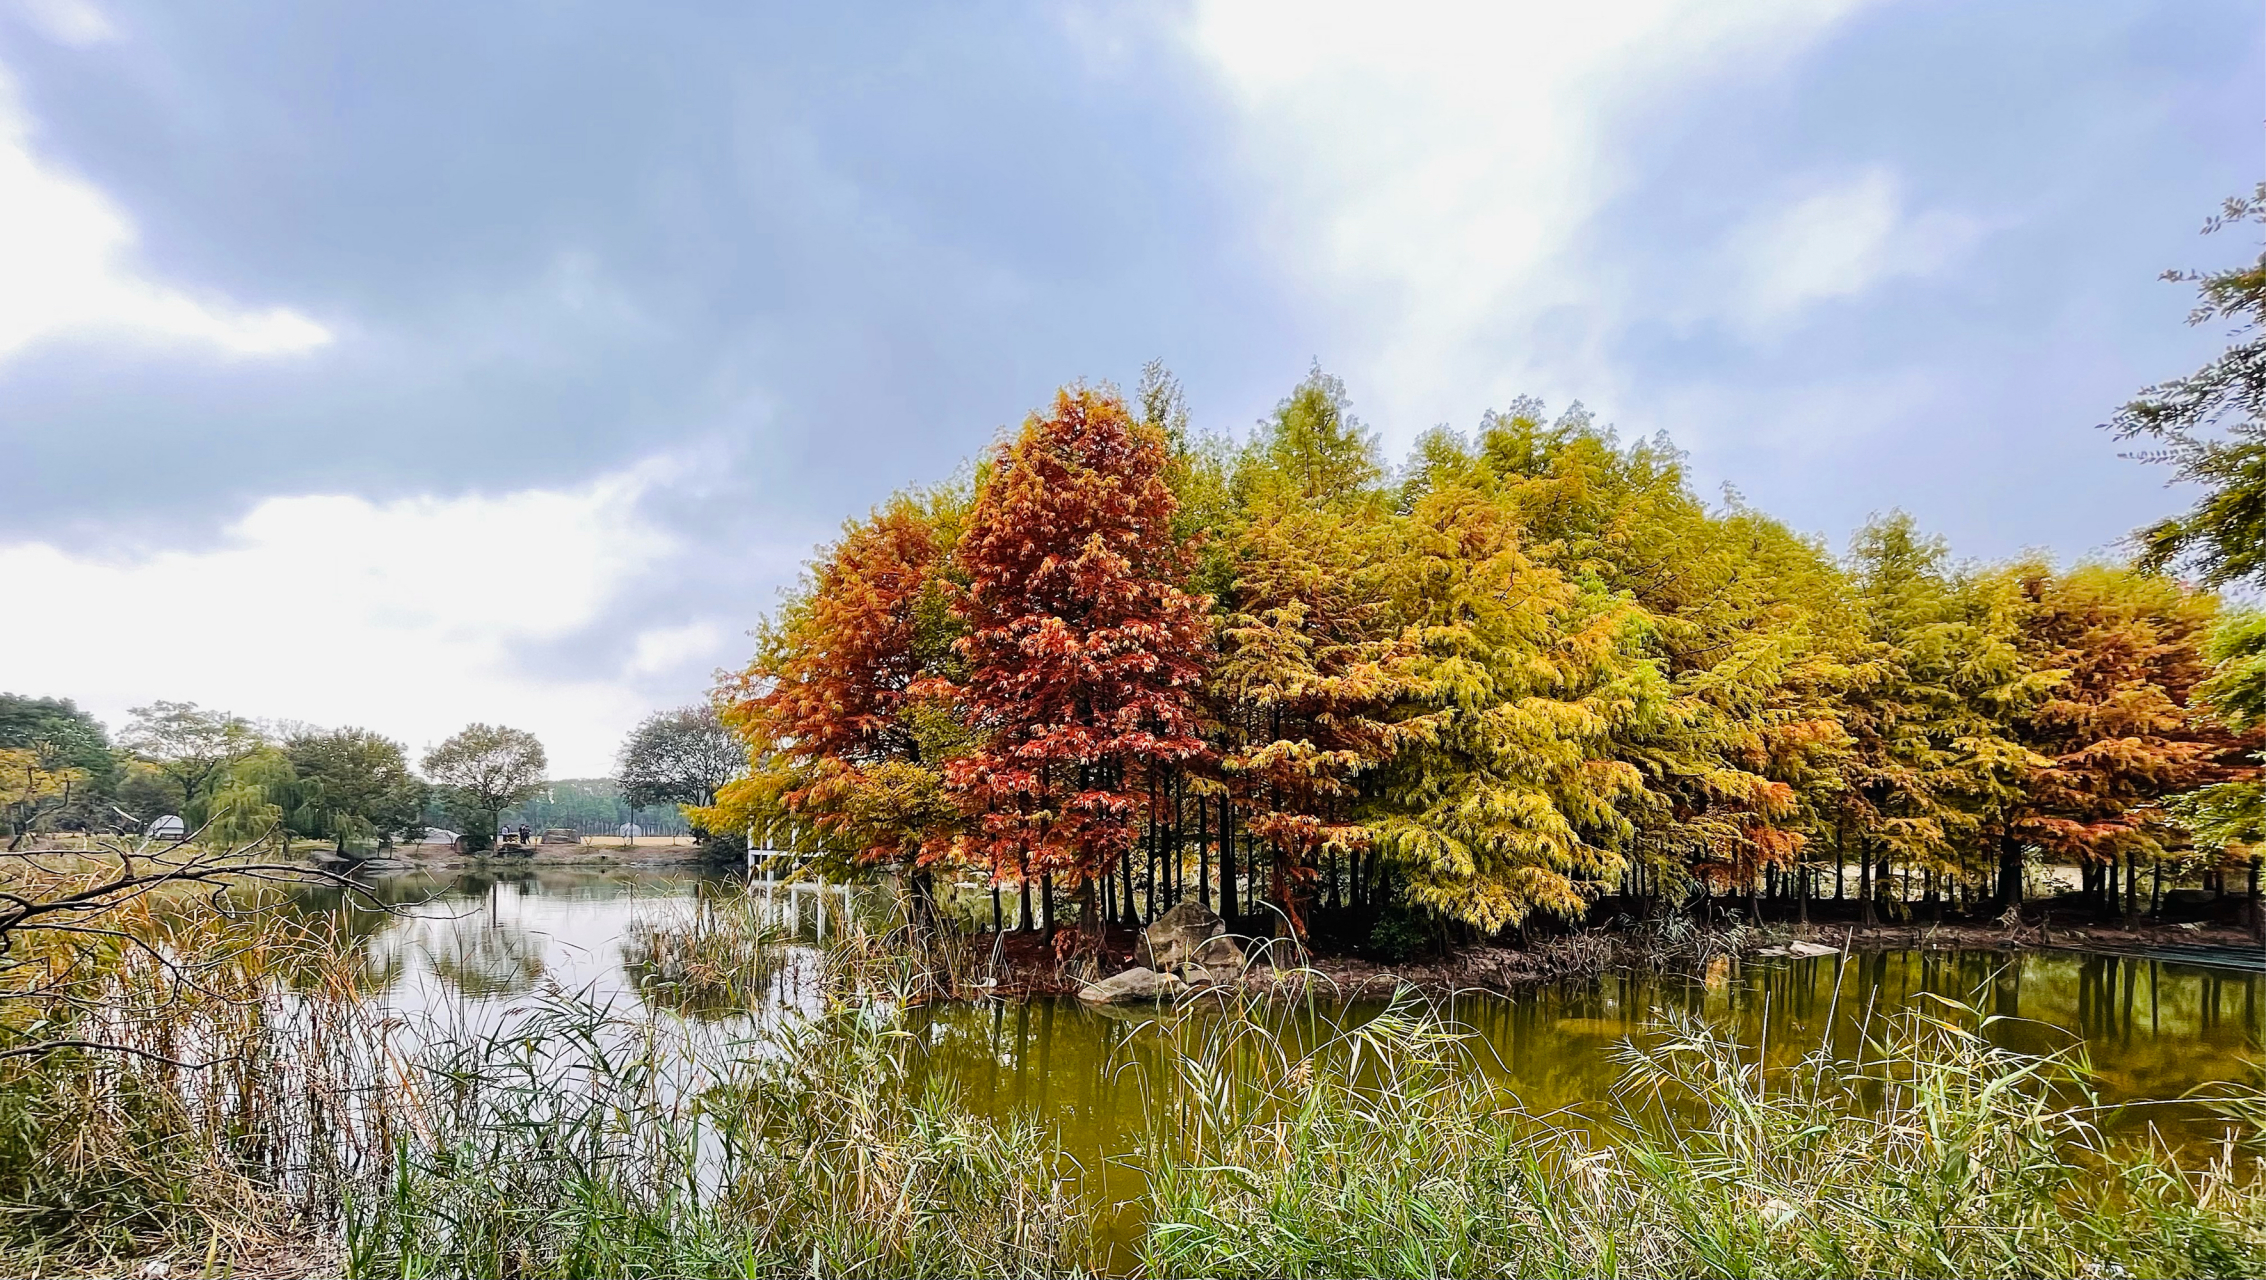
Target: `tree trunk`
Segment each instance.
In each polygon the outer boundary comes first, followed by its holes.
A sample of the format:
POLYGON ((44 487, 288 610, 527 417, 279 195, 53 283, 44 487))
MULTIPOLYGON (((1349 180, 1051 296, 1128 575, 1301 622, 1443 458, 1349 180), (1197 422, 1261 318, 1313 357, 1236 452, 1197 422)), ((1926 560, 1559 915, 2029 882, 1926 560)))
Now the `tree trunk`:
POLYGON ((1198 824, 1196 835, 1199 855, 1199 901, 1207 910, 1212 906, 1213 898, 1211 883, 1211 856, 1208 836, 1210 827, 1208 803, 1200 793, 1197 806, 1198 824))
POLYGON ((1238 897, 1235 879, 1234 834, 1232 801, 1223 794, 1220 814, 1219 869, 1220 913, 1222 917, 1231 921, 1238 915, 1238 897))
POLYGON ((1042 874, 1041 881, 1040 907, 1043 923, 1042 928, 1043 936, 1051 943, 1055 933, 1056 919, 1054 905, 1054 892, 1051 872, 1042 874))
POLYGON ((1873 889, 1873 859, 1869 850, 1861 846, 1859 851, 1860 871, 1859 895, 1861 922, 1869 926, 1876 924, 1876 912, 1873 889))
POLYGON ((2247 901, 2250 920, 2255 940, 2266 945, 2266 912, 2261 912, 2261 858, 2254 857, 2250 860, 2247 872, 2247 901))
POLYGON ((2009 910, 2018 910, 2023 906, 2022 859, 2021 844, 2012 833, 2002 833, 2000 841, 1999 878, 1997 905, 2001 914, 2009 910))

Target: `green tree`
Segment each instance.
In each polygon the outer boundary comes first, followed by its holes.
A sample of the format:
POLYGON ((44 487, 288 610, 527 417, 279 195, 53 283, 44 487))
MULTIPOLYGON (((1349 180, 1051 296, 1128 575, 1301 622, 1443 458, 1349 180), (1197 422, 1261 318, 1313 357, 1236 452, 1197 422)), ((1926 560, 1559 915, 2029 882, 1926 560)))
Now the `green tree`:
POLYGON ((533 796, 540 788, 548 764, 544 749, 532 733, 504 726, 474 723, 425 753, 420 764, 428 778, 443 790, 451 809, 464 824, 467 843, 476 849, 494 842, 503 809, 533 796))
POLYGON ((265 744, 208 778, 201 794, 203 838, 213 844, 231 848, 247 846, 288 834, 284 825, 284 801, 290 798, 296 777, 290 758, 280 749, 265 744))
MULTIPOLYGON (((2183 563, 2196 567, 2207 585, 2266 582, 2266 329, 2266 250, 2249 264, 2217 271, 2169 271, 2164 278, 2196 285, 2200 297, 2189 323, 2230 322, 2235 341, 2196 373, 2147 388, 2105 424, 2118 438, 2142 444, 2138 458, 2170 467, 2175 481, 2198 485, 2203 492, 2189 510, 2141 530, 2144 568, 2183 563)), ((2239 731, 2256 724, 2261 670, 2266 668, 2266 625, 2238 617, 2225 622, 2209 647, 2219 670, 2199 696, 2239 731)), ((2180 806, 2202 840, 2234 850, 2266 838, 2266 790, 2253 778, 2216 783, 2180 806)), ((2266 223, 2266 182, 2246 196, 2230 198, 2202 230, 2209 235, 2243 223, 2266 223)))
POLYGON ((620 750, 617 769, 624 799, 635 809, 664 804, 711 806, 720 788, 747 769, 744 745, 723 722, 713 705, 705 703, 651 714, 632 731, 620 750))
POLYGON ((221 785, 228 770, 266 745, 265 738, 250 721, 229 713, 204 709, 192 702, 160 701, 130 710, 129 724, 121 736, 121 746, 156 768, 173 785, 175 803, 193 831, 209 814, 207 801, 211 792, 221 785))
MULTIPOLYGON (((2198 372, 2147 388, 2105 424, 2118 438, 2142 443, 2141 458, 2171 467, 2175 481, 2199 485, 2204 493, 2190 510, 2142 530, 2146 567, 2157 568, 2177 562, 2193 563, 2210 586, 2266 578, 2266 331, 2266 251, 2246 266, 2208 272, 2166 272, 2166 279, 2196 284, 2200 297, 2189 323, 2229 322, 2237 341, 2198 372)), ((2207 235, 2241 223, 2266 223, 2266 182, 2248 196, 2233 198, 2204 227, 2207 235)))
POLYGON ((349 840, 373 839, 384 845, 403 833, 421 826, 427 788, 410 771, 403 745, 374 731, 357 728, 299 731, 286 740, 284 750, 294 770, 287 818, 295 833, 334 840, 337 852, 347 853, 349 840))

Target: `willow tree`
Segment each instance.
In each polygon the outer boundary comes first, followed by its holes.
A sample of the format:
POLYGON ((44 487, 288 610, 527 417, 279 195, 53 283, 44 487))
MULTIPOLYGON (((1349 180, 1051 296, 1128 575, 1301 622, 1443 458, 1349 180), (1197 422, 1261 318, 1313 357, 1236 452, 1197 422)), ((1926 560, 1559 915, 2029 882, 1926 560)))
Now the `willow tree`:
POLYGON ((947 764, 947 781, 974 822, 965 848, 1000 878, 1059 875, 1078 896, 1085 926, 1099 926, 1094 887, 1131 849, 1148 809, 1144 790, 1154 773, 1202 756, 1207 746, 1197 732, 1197 699, 1210 649, 1202 601, 1180 587, 1190 565, 1172 525, 1176 504, 1166 481, 1169 442, 1163 430, 1135 420, 1113 393, 1078 386, 1059 392, 1049 413, 1031 416, 1016 439, 998 449, 977 497, 956 560, 967 581, 955 607, 968 632, 957 644, 967 668, 957 691, 962 711, 981 736, 972 750, 947 764))

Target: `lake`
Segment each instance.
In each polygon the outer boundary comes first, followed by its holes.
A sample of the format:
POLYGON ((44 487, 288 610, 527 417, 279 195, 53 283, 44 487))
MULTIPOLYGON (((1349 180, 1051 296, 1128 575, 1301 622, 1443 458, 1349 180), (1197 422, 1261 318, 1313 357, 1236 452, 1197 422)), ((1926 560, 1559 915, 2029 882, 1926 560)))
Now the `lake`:
MULTIPOLYGON (((1466 992, 1434 1003, 1472 1036, 1473 1060, 1532 1111, 1580 1113, 1611 1093, 1623 1069, 1614 1054, 1623 1041, 1678 1011, 1709 1020, 1773 1064, 1792 1064, 1830 1040, 1837 1054, 1852 1057, 1889 1016, 1911 1010, 1949 1012, 1945 999, 1987 1015, 1984 1036, 2025 1053, 2066 1052, 2088 1060, 2112 1126, 2155 1124, 2175 1139, 2216 1135, 2213 1113, 2185 1098, 2218 1083, 2252 1083, 2262 1027, 2260 975, 2122 957, 2059 951, 1897 951, 1803 959, 1747 959, 1714 988, 1690 975, 1612 974, 1505 995, 1466 992)), ((677 919, 748 891, 743 880, 684 872, 532 870, 510 874, 391 878, 378 883, 394 914, 355 908, 324 894, 304 898, 300 910, 328 914, 364 948, 381 997, 405 1010, 476 1022, 502 1016, 547 983, 628 1012, 642 1005, 737 1038, 817 1006, 818 941, 845 928, 844 893, 777 892, 770 907, 797 938, 745 1007, 693 1009, 629 963, 624 948, 640 922, 677 919)), ((906 1028, 927 1048, 919 1069, 983 1114, 1038 1116, 1085 1162, 1107 1163, 1141 1121, 1142 1028, 1160 1015, 1154 1007, 1093 1009, 1073 999, 932 1004, 905 1012, 906 1028)), ((1386 1000, 1285 1001, 1268 1016, 1294 1049, 1377 1015, 1386 1000)), ((873 911, 876 889, 846 909, 873 911)), ((1169 1017, 1202 1020, 1201 1002, 1169 1017)))

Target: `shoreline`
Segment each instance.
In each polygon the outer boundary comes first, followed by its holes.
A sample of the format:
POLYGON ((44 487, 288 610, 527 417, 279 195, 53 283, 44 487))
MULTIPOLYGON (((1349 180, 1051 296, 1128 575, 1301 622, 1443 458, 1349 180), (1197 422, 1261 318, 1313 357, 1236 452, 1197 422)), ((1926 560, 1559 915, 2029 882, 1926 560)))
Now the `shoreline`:
MULTIPOLYGON (((1776 924, 1696 931, 1671 950, 1605 927, 1575 932, 1526 949, 1486 944, 1438 956, 1392 964, 1349 955, 1294 955, 1286 940, 1239 939, 1253 956, 1239 980, 1189 987, 1182 998, 1214 992, 1296 1000, 1320 992, 1337 999, 1377 998, 1409 988, 1430 999, 1475 991, 1510 994, 1548 984, 1621 971, 1684 972, 1704 979, 1717 959, 1737 962, 1761 958, 1765 949, 1797 942, 1832 948, 1815 955, 1860 955, 1902 950, 2026 952, 2059 951, 2130 958, 2147 951, 2172 948, 2192 954, 2164 958, 2166 962, 2212 967, 2208 951, 2256 955, 2266 970, 2266 951, 2246 929, 2227 927, 2188 929, 2176 924, 2054 926, 2030 924, 2014 930, 1993 922, 1858 925, 1844 923, 1776 924)), ((1027 953, 1041 950, 1043 935, 1010 935, 998 984, 969 999, 1074 998, 1087 983, 1027 953)), ((1109 945, 1092 982, 1134 967, 1132 946, 1109 945)), ((1111 929, 1111 943, 1133 930, 1111 929)))

